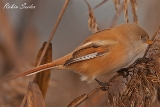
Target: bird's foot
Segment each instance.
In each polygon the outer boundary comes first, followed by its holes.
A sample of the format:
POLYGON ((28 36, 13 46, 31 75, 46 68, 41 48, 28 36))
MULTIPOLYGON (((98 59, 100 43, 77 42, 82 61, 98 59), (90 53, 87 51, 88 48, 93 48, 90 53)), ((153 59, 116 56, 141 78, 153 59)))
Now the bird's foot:
POLYGON ((120 70, 116 72, 120 75, 124 77, 122 78, 126 78, 129 74, 129 70, 126 68, 122 68, 124 69, 120 69, 120 70))
POLYGON ((107 91, 109 88, 109 83, 105 82, 102 82, 97 79, 95 79, 99 85, 101 90, 103 91, 107 91))

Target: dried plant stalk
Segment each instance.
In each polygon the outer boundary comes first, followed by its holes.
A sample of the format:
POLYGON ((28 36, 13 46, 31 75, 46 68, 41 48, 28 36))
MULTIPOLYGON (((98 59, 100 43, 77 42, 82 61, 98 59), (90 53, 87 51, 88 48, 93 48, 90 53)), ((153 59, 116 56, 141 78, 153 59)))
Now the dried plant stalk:
POLYGON ((93 9, 95 9, 99 7, 103 4, 109 0, 103 0, 103 1, 94 7, 93 9))
POLYGON ((124 17, 127 23, 129 23, 128 14, 128 7, 129 1, 128 0, 124 0, 124 17))
POLYGON ((98 31, 99 30, 98 25, 96 21, 96 17, 95 19, 93 11, 92 9, 87 1, 85 0, 86 4, 88 5, 89 11, 88 25, 90 30, 94 33, 98 31))
POLYGON ((115 7, 116 13, 118 13, 118 6, 120 5, 120 1, 118 0, 113 0, 115 7))
POLYGON ((138 24, 138 20, 136 12, 137 5, 136 0, 130 0, 131 4, 132 10, 133 19, 134 23, 138 24))
POLYGON ((59 15, 56 22, 51 34, 45 46, 41 56, 39 60, 37 65, 40 65, 42 61, 48 47, 57 29, 60 22, 67 7, 70 1, 71 0, 65 0, 65 2, 59 15))
MULTIPOLYGON (((128 12, 129 1, 131 4, 132 9, 133 21, 134 23, 138 24, 138 18, 136 12, 137 7, 137 3, 136 0, 123 0, 124 2, 123 1, 124 11, 124 18, 127 23, 129 23, 128 12)), ((113 0, 115 7, 115 9, 118 16, 119 11, 117 10, 119 10, 118 7, 120 4, 120 0, 113 0)), ((103 0, 103 1, 94 7, 93 9, 95 9, 99 7, 103 4, 109 0, 103 0)), ((114 18, 114 19, 115 20, 117 17, 114 18)), ((114 22, 113 20, 112 24, 114 22)))
POLYGON ((151 106, 151 104, 156 98, 156 87, 160 85, 160 83, 159 79, 156 75, 155 72, 151 72, 154 71, 156 71, 156 68, 152 69, 152 71, 151 70, 150 66, 148 66, 148 63, 151 63, 151 60, 147 59, 146 59, 139 64, 138 64, 133 68, 131 68, 131 71, 134 72, 130 80, 126 83, 126 87, 121 96, 117 97, 117 100, 122 99, 122 103, 125 104, 129 103, 128 102, 132 104, 132 106, 140 106, 146 107, 151 106), (147 68, 149 69, 146 69, 147 68), (142 102, 139 102, 140 101, 142 102))
MULTIPOLYGON (((153 46, 156 45, 157 43, 160 42, 160 41, 157 40, 155 40, 156 36, 159 34, 159 31, 160 31, 160 27, 159 28, 157 28, 157 30, 156 30, 155 34, 153 36, 151 39, 153 41, 153 44, 152 44, 148 46, 148 48, 147 51, 145 52, 144 57, 145 57, 148 52, 151 46, 153 46), (157 41, 157 42, 156 41, 157 41), (156 42, 156 43, 155 42, 156 42)), ((159 47, 157 46, 157 50, 159 47)), ((151 57, 153 57, 152 55, 151 57)))

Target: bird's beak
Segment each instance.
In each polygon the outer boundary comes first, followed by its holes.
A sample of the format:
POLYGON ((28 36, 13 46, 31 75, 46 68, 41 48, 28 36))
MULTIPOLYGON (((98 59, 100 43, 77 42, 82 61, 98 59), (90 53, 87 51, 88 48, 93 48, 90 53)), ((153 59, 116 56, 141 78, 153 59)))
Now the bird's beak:
POLYGON ((146 43, 150 45, 153 44, 153 41, 148 39, 146 42, 146 43))

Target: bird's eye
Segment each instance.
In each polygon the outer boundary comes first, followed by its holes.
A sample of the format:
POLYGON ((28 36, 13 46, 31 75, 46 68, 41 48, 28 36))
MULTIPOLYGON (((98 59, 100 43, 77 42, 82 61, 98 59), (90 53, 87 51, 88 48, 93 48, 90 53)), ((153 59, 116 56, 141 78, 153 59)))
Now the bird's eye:
POLYGON ((146 41, 147 39, 147 37, 145 36, 140 36, 140 38, 142 41, 146 41))
POLYGON ((145 39, 145 36, 140 36, 140 39, 143 40, 145 39))

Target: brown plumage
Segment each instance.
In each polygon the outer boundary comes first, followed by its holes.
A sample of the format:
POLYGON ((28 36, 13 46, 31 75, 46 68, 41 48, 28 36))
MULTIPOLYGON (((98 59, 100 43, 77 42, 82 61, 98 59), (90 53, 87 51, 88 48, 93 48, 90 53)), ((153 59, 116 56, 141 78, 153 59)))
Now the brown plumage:
POLYGON ((139 26, 136 24, 129 24, 125 23, 127 24, 122 24, 116 27, 100 31, 90 36, 79 46, 72 52, 65 56, 54 61, 50 63, 39 66, 27 71, 17 75, 17 76, 12 77, 11 79, 13 79, 27 75, 31 75, 45 70, 48 69, 70 69, 82 75, 82 80, 92 80, 98 77, 103 75, 107 75, 117 71, 122 68, 126 67, 133 63, 136 59, 142 57, 144 54, 149 42, 148 42, 149 37, 145 30, 144 30, 139 26))

